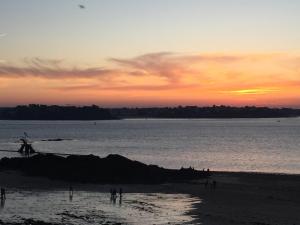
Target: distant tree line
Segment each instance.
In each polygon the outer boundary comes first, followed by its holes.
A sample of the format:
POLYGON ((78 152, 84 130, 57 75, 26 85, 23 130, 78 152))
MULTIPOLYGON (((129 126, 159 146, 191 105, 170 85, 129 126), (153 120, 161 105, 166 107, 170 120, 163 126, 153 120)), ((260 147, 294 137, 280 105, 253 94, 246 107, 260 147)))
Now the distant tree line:
POLYGON ((184 107, 180 106, 176 107, 146 108, 127 108, 111 109, 112 114, 117 117, 124 118, 256 118, 289 117, 295 117, 300 116, 300 109, 284 108, 275 108, 261 107, 249 106, 241 107, 219 106, 215 106, 208 107, 186 106, 184 107))
POLYGON ((111 114, 110 110, 101 108, 95 105, 89 106, 78 107, 74 106, 59 106, 53 105, 51 106, 43 105, 32 104, 27 106, 25 105, 19 106, 12 108, 2 108, 0 111, 0 119, 9 120, 104 120, 115 119, 111 114))
POLYGON ((26 105, 9 108, 0 108, 0 119, 5 120, 104 120, 130 118, 265 118, 288 117, 296 117, 300 116, 300 109, 284 108, 273 108, 249 106, 241 107, 221 106, 201 107, 193 106, 163 107, 141 108, 114 108, 110 109, 106 108, 101 108, 95 105, 79 107, 73 106, 60 106, 54 105, 50 106, 44 105, 30 104, 32 105, 26 105))

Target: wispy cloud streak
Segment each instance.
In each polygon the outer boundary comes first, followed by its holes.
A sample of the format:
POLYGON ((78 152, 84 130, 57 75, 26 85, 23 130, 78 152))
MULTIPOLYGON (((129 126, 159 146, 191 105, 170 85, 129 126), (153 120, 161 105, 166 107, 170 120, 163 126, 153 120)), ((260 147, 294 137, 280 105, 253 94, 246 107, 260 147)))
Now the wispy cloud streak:
POLYGON ((98 67, 93 67, 84 69, 75 67, 70 68, 62 66, 62 60, 44 60, 37 58, 32 59, 25 59, 25 66, 17 66, 5 64, 0 65, 0 77, 15 78, 31 77, 35 77, 49 79, 56 79, 79 78, 101 78, 102 76, 106 76, 110 75, 113 71, 111 70, 98 67))
POLYGON ((229 95, 258 94, 262 95, 275 93, 280 91, 284 86, 295 87, 299 86, 300 81, 299 70, 300 63, 298 55, 280 54, 205 54, 184 55, 168 52, 155 53, 147 54, 128 59, 114 58, 108 59, 115 64, 109 67, 87 67, 67 66, 63 60, 46 60, 38 58, 29 59, 25 59, 22 66, 13 65, 3 62, 0 65, 0 78, 18 79, 37 78, 52 80, 57 82, 50 87, 62 91, 96 90, 101 91, 148 91, 179 90, 187 88, 199 89, 199 91, 213 91, 229 95), (72 81, 66 85, 58 85, 58 82, 67 79, 72 81), (77 79, 87 79, 84 84, 80 83, 77 79))

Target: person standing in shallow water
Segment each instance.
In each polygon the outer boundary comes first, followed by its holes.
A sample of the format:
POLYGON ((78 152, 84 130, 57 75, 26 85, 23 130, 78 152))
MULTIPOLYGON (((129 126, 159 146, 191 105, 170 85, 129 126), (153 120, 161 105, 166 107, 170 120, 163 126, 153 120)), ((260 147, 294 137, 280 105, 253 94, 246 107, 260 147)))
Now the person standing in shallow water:
POLYGON ((207 179, 204 184, 205 188, 207 188, 209 183, 207 179))
POLYGON ((69 200, 72 201, 73 197, 73 188, 71 185, 69 188, 69 200))
POLYGON ((1 188, 1 200, 5 200, 6 199, 6 195, 5 190, 4 188, 1 188))
POLYGON ((69 188, 69 194, 72 195, 73 195, 73 187, 71 185, 69 188))
POLYGON ((119 190, 119 203, 121 206, 122 202, 123 191, 121 187, 119 190))
POLYGON ((214 179, 212 183, 212 188, 215 189, 216 189, 216 187, 217 183, 214 179))

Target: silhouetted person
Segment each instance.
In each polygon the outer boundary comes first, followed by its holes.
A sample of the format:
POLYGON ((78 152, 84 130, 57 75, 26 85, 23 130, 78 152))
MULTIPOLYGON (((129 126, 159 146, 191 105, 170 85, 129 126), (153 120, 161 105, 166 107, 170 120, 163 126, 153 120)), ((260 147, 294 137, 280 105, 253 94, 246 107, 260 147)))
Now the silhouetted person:
POLYGON ((216 185, 217 183, 214 179, 212 183, 212 188, 215 189, 216 189, 216 185))
POLYGON ((208 186, 208 180, 206 180, 204 184, 205 188, 209 187, 208 186))
POLYGON ((72 201, 73 197, 73 188, 71 185, 69 188, 69 200, 72 201))
POLYGON ((73 187, 71 186, 69 186, 69 194, 72 195, 73 195, 73 187))
POLYGON ((1 188, 1 200, 5 200, 6 199, 6 195, 5 190, 4 188, 1 188))
POLYGON ((112 192, 112 197, 113 203, 116 203, 117 196, 117 192, 115 188, 114 188, 112 192))
POLYGON ((122 197, 123 191, 121 187, 119 190, 119 196, 122 197))
POLYGON ((1 198, 0 206, 0 210, 4 208, 5 204, 5 198, 1 198))
POLYGON ((113 198, 113 189, 111 187, 110 192, 110 199, 112 202, 113 198))

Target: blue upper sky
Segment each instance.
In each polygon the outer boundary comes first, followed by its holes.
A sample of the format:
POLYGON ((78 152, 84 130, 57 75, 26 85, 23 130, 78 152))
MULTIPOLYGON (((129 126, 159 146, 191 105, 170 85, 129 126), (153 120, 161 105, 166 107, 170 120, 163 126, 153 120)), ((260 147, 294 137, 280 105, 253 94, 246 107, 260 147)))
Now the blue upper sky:
POLYGON ((27 57, 62 58, 77 62, 95 63, 110 57, 128 57, 150 52, 159 52, 163 51, 180 52, 256 52, 300 51, 300 1, 294 0, 53 0, 49 1, 33 0, 0 0, 0 35, 0 60, 19 60, 27 57), (86 9, 79 9, 78 4, 86 5, 86 9))

